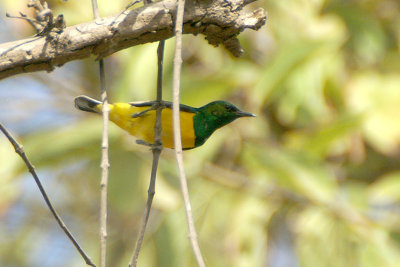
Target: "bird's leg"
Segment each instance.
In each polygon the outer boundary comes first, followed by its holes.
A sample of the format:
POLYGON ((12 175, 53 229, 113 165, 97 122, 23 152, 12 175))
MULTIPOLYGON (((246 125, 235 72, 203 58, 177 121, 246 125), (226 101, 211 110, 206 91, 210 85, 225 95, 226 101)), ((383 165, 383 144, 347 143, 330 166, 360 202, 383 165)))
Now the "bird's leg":
MULTIPOLYGON (((163 101, 157 101, 153 103, 151 107, 147 109, 137 113, 135 113, 130 117, 135 118, 137 118, 152 110, 155 110, 159 108, 159 107, 163 108, 167 107, 166 106, 163 101)), ((138 144, 147 146, 151 148, 151 150, 157 150, 161 151, 163 147, 161 143, 150 143, 140 139, 139 139, 135 141, 138 144)))
POLYGON ((140 112, 139 112, 132 114, 131 118, 132 117, 133 118, 137 118, 142 116, 146 113, 152 110, 155 110, 154 106, 151 106, 151 107, 147 109, 140 112))
POLYGON ((153 144, 140 139, 139 139, 135 141, 137 142, 136 143, 140 145, 148 146, 152 150, 157 149, 155 150, 160 150, 164 147, 160 144, 153 144))
POLYGON ((136 142, 137 144, 146 146, 151 147, 153 144, 150 143, 140 139, 136 140, 136 142))
POLYGON ((163 102, 159 103, 160 102, 155 102, 151 107, 147 109, 140 112, 135 113, 131 115, 131 118, 137 118, 142 116, 148 112, 154 110, 155 110, 159 107, 165 108, 165 106, 163 102))

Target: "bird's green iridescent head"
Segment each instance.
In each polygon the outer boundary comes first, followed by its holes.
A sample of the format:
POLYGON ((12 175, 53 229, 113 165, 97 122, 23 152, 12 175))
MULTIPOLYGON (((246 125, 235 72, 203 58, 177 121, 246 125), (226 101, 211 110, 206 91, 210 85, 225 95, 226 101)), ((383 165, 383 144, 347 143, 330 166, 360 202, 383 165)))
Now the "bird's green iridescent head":
POLYGON ((193 124, 195 132, 196 137, 195 142, 195 147, 202 145, 211 135, 214 131, 223 126, 228 124, 238 118, 243 117, 254 117, 254 114, 242 111, 232 104, 228 102, 222 101, 215 101, 197 109, 196 114, 193 118, 193 124))

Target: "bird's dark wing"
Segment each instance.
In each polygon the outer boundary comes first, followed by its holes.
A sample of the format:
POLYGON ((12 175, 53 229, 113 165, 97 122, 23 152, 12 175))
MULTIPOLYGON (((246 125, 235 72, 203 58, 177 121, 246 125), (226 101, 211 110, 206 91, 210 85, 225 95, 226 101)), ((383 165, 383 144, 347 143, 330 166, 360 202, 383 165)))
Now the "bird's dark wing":
MULTIPOLYGON (((130 102, 129 104, 136 107, 149 107, 149 108, 155 104, 157 102, 155 101, 146 101, 144 102, 130 102)), ((197 111, 197 108, 192 107, 187 105, 181 104, 180 105, 180 110, 185 112, 194 113, 197 111)), ((168 101, 162 101, 162 104, 167 108, 172 109, 172 103, 168 101)))

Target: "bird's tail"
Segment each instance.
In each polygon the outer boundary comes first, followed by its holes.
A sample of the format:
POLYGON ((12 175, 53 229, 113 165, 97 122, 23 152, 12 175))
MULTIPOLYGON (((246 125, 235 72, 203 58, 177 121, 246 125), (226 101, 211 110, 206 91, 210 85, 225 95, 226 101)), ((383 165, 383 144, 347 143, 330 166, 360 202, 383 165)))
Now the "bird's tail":
POLYGON ((91 112, 96 113, 101 113, 101 104, 103 104, 99 101, 91 98, 87 96, 82 95, 77 97, 76 97, 74 101, 75 101, 75 107, 83 111, 91 112))

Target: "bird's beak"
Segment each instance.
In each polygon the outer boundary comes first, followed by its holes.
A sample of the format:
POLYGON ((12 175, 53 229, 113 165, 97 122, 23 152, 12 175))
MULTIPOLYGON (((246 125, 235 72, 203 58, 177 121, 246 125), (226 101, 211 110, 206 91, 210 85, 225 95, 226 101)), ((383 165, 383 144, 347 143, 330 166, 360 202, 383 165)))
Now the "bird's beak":
POLYGON ((241 111, 237 111, 236 114, 240 117, 256 117, 256 115, 252 113, 241 111))

